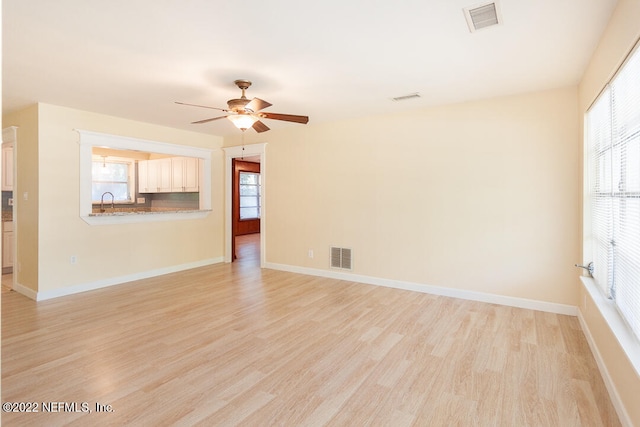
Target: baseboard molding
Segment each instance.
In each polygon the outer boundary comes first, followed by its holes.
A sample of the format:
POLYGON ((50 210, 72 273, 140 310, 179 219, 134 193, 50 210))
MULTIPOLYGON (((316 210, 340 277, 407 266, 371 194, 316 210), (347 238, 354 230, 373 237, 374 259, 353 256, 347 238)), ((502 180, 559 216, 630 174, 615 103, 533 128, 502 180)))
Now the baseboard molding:
POLYGON ((93 290, 116 285, 124 283, 162 275, 223 262, 223 257, 218 257, 200 261, 178 265, 137 273, 105 279, 95 281, 72 286, 45 291, 37 292, 20 285, 16 285, 15 290, 20 293, 28 297, 37 301, 41 301, 93 290))
POLYGON ((27 287, 16 282, 16 283, 13 284, 12 289, 17 292, 31 299, 36 300, 37 298, 37 292, 27 287))
POLYGON ((334 271, 308 268, 275 263, 265 263, 265 268, 322 277, 400 289, 456 298, 496 304, 572 316, 577 316, 578 310, 576 306, 548 302, 465 290, 441 287, 411 282, 380 278, 334 271))
POLYGON ((634 427, 622 401, 599 350, 584 318, 581 311, 578 311, 578 319, 589 346, 596 362, 613 405, 616 410, 617 414, 622 425, 626 427, 634 427))

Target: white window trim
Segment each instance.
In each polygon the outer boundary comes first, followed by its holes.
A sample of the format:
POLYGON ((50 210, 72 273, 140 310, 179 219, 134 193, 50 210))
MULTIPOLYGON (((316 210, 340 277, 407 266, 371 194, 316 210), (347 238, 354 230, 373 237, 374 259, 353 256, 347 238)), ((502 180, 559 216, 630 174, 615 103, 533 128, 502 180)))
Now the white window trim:
POLYGON ((91 225, 117 224, 177 220, 197 219, 206 217, 212 211, 211 192, 211 179, 212 175, 211 168, 212 150, 195 147, 179 145, 95 132, 91 131, 75 129, 79 133, 80 157, 79 174, 80 198, 79 215, 87 223, 91 225), (194 211, 168 212, 121 215, 106 215, 98 216, 92 215, 92 202, 91 191, 92 175, 91 168, 93 147, 102 147, 125 150, 133 150, 177 156, 195 157, 203 160, 202 182, 200 184, 200 208, 194 211))

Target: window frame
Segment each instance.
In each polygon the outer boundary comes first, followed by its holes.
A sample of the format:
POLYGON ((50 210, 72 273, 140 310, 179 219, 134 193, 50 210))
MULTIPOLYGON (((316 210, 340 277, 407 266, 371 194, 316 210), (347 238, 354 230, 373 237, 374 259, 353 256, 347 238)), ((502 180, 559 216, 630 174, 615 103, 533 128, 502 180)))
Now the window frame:
MULTIPOLYGON (((597 154, 608 150, 602 148, 602 140, 606 141, 612 154, 608 158, 613 159, 615 150, 638 137, 640 133, 634 133, 632 138, 619 138, 626 133, 617 133, 614 127, 616 114, 614 108, 619 106, 611 92, 617 78, 625 68, 631 58, 635 61, 640 61, 640 39, 634 46, 584 114, 583 154, 584 192, 583 216, 584 222, 583 260, 587 263, 595 260, 596 246, 603 243, 596 237, 603 235, 601 230, 599 234, 593 231, 596 224, 604 224, 596 222, 594 210, 597 196, 601 196, 608 192, 612 211, 612 227, 616 221, 615 200, 629 198, 628 193, 638 193, 625 187, 625 178, 621 175, 629 171, 621 170, 620 175, 616 177, 614 169, 610 167, 598 178, 608 180, 607 184, 596 192, 597 154), (602 133, 604 137, 595 144, 591 126, 593 118, 589 115, 596 108, 605 108, 608 115, 602 133)), ((592 276, 582 276, 581 280, 587 293, 595 304, 603 318, 608 325, 638 375, 640 375, 640 335, 633 328, 616 302, 616 290, 609 279, 612 274, 608 270, 617 267, 609 261, 605 267, 605 280, 598 270, 598 262, 594 262, 595 269, 592 276)), ((615 250, 617 236, 607 229, 607 238, 611 237, 611 242, 615 250)), ((625 155, 620 154, 620 169, 625 169, 625 155)), ((581 309, 586 313, 587 305, 586 298, 581 309)), ((599 262, 599 269, 603 268, 602 258, 599 262)), ((630 103, 637 109, 640 103, 630 103)), ((612 249, 613 258, 619 256, 612 249)), ((639 194, 634 194, 630 196, 636 198, 639 194)), ((635 219, 630 222, 635 225, 635 219)))
MULTIPOLYGON (((135 190, 137 187, 137 183, 135 171, 136 165, 135 159, 129 158, 109 156, 104 156, 93 154, 92 157, 92 165, 94 162, 128 164, 128 181, 127 179, 129 199, 127 200, 115 200, 114 204, 126 205, 127 204, 135 204, 135 190)), ((92 205, 100 204, 102 200, 94 200, 92 195, 92 205)), ((95 181, 92 173, 92 187, 95 181)), ((109 204, 112 202, 109 198, 109 204)))
POLYGON ((238 183, 239 187, 238 195, 239 199, 239 221, 244 221, 259 220, 261 217, 261 176, 260 172, 243 171, 239 171, 239 178, 244 174, 254 175, 258 176, 258 184, 242 184, 240 178, 238 183), (241 203, 242 197, 254 197, 257 201, 257 206, 250 206, 250 208, 257 208, 257 216, 253 217, 242 218, 242 211, 243 207, 241 203), (242 195, 242 185, 248 185, 257 187, 257 195, 253 196, 242 195))

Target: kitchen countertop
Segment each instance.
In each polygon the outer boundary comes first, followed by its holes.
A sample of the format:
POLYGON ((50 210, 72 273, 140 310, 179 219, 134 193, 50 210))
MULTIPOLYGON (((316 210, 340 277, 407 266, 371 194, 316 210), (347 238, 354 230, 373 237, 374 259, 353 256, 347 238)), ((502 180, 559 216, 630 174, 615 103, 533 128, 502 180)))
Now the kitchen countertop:
POLYGON ((163 221, 188 220, 200 219, 207 217, 212 211, 212 209, 183 209, 175 208, 169 208, 155 209, 152 211, 117 210, 113 211, 107 210, 104 212, 97 212, 81 214, 81 218, 90 225, 95 225, 124 224, 163 221))
POLYGON ((161 208, 147 208, 144 210, 140 210, 116 208, 114 209, 109 208, 105 208, 105 212, 100 212, 100 210, 95 211, 89 214, 90 217, 117 216, 140 215, 148 215, 172 213, 182 213, 205 212, 210 210, 192 209, 161 208))

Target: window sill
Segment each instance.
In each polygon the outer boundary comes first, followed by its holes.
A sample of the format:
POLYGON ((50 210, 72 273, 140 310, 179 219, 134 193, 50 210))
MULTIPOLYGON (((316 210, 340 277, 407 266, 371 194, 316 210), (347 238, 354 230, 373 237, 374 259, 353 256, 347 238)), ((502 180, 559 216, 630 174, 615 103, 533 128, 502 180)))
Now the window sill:
POLYGON ((164 221, 185 220, 205 218, 212 210, 176 210, 174 211, 158 211, 154 212, 136 211, 122 211, 98 213, 91 213, 85 216, 80 217, 90 225, 119 224, 164 221))
POLYGON ((581 280, 585 288, 618 342, 622 348, 634 369, 636 374, 640 376, 640 342, 635 336, 621 316, 612 301, 606 299, 592 278, 582 276, 581 280))

